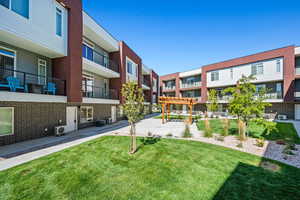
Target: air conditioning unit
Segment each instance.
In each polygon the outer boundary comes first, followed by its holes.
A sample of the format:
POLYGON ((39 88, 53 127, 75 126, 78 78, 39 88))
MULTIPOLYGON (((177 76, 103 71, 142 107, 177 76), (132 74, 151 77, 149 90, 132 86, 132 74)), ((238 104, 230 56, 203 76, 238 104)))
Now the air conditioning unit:
POLYGON ((55 136, 61 136, 65 134, 65 126, 56 126, 54 132, 55 130, 55 136))
POLYGON ((287 116, 285 115, 278 115, 278 119, 281 120, 287 120, 287 116))

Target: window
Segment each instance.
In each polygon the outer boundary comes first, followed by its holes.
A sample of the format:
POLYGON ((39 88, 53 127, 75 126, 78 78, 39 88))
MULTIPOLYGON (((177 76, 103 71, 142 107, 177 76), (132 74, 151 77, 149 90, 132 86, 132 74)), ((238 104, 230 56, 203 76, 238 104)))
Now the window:
POLYGON ((42 59, 38 59, 38 81, 40 85, 46 85, 47 69, 47 61, 42 59))
POLYGON ((62 36, 62 11, 58 8, 56 8, 56 35, 61 36, 62 36))
POLYGON ((276 83, 276 91, 277 93, 281 93, 282 91, 282 84, 280 83, 276 83))
POLYGON ((93 61, 94 59, 94 53, 93 46, 85 44, 83 44, 82 49, 82 51, 83 57, 88 59, 89 60, 93 61))
POLYGON ((136 64, 130 60, 128 58, 127 63, 127 73, 131 74, 132 75, 137 76, 137 64, 136 64))
POLYGON ((254 75, 262 75, 264 70, 263 69, 263 63, 255 63, 257 64, 252 64, 251 67, 251 74, 254 75))
POLYGON ((29 0, 0 0, 0 5, 1 5, 9 9, 10 9, 16 13, 26 18, 29 18, 29 0))
POLYGON ((215 71, 211 72, 211 81, 215 81, 219 80, 219 71, 215 71))
POLYGON ((83 95, 86 97, 93 97, 94 80, 94 77, 92 75, 88 74, 83 74, 82 81, 82 87, 83 95))
POLYGON ((1 5, 9 9, 10 5, 9 7, 10 4, 10 1, 8 0, 0 0, 0 5, 1 5))
POLYGON ((233 78, 233 68, 231 68, 230 71, 230 76, 232 80, 233 78))
POLYGON ((9 135, 14 134, 14 108, 12 107, 0 107, 0 136, 9 135))
POLYGON ((6 78, 9 76, 14 76, 15 64, 15 56, 16 56, 14 51, 9 50, 5 48, 1 48, 0 46, 0 83, 5 82, 6 78))
POLYGON ((276 72, 280 72, 281 70, 281 61, 279 58, 276 62, 276 72))
POLYGON ((259 92, 266 89, 266 85, 264 84, 258 84, 260 85, 256 85, 256 92, 259 92))
POLYGON ((93 120, 93 107, 87 106, 82 106, 80 109, 80 123, 92 122, 93 120))

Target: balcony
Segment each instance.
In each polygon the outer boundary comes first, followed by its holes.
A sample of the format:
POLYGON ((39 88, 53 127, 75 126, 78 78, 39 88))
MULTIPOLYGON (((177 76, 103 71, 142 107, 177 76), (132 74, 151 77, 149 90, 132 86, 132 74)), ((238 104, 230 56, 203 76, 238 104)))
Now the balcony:
POLYGON ((82 88, 82 96, 85 97, 90 98, 107 99, 118 100, 119 98, 119 96, 117 90, 110 89, 108 90, 102 87, 93 86, 89 85, 83 85, 82 88))
POLYGON ((118 64, 111 60, 106 56, 105 56, 98 52, 92 49, 87 47, 84 44, 83 49, 83 69, 97 74, 103 76, 107 78, 118 78, 120 77, 118 64))
POLYGON ((65 80, 61 80, 53 77, 43 76, 31 73, 24 72, 10 69, 6 68, 0 68, 0 91, 18 92, 23 93, 41 94, 48 95, 54 95, 65 96, 66 94, 65 90, 66 82, 65 80))
POLYGON ((201 87, 201 82, 184 82, 186 83, 181 83, 180 88, 185 89, 186 88, 190 88, 201 87))
POLYGON ((145 90, 150 90, 150 81, 147 79, 143 78, 142 83, 142 88, 145 90))
POLYGON ((163 90, 165 91, 169 91, 177 89, 176 88, 176 86, 174 85, 172 86, 163 86, 163 90))
MULTIPOLYGON (((265 94, 266 101, 271 101, 275 100, 276 101, 281 100, 283 99, 283 95, 282 92, 272 92, 274 93, 269 93, 265 94)), ((223 102, 221 101, 228 102, 231 98, 232 100, 232 96, 230 95, 225 95, 223 96, 219 96, 218 95, 217 100, 223 102)), ((257 96, 258 98, 258 95, 257 96)))

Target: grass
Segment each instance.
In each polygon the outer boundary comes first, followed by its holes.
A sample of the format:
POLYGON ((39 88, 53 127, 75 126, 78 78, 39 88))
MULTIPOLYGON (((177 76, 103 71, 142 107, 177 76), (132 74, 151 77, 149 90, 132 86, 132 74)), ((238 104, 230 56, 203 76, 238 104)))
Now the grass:
MULTIPOLYGON (((258 138, 261 134, 265 139, 270 140, 274 140, 290 138, 293 141, 298 144, 300 144, 300 139, 292 123, 288 123, 276 122, 276 125, 277 131, 273 131, 268 135, 266 135, 264 128, 252 122, 253 123, 250 123, 248 128, 248 132, 251 137, 258 138)), ((222 123, 220 119, 211 119, 210 122, 211 127, 214 133, 220 133, 224 130, 223 129, 222 123)), ((237 120, 230 120, 230 123, 229 134, 233 135, 237 135, 238 133, 237 120)), ((197 126, 199 130, 204 130, 205 126, 204 121, 200 120, 202 121, 198 121, 197 126)))
POLYGON ((0 172, 0 199, 34 199, 83 199, 148 200, 157 199, 172 200, 193 199, 197 200, 224 199, 235 200, 258 199, 298 200, 300 196, 300 169, 272 161, 269 161, 265 168, 260 167, 265 160, 256 156, 218 146, 198 142, 169 139, 163 139, 153 144, 142 146, 136 154, 132 155, 128 154, 129 137, 106 136, 25 164, 5 171, 0 172))

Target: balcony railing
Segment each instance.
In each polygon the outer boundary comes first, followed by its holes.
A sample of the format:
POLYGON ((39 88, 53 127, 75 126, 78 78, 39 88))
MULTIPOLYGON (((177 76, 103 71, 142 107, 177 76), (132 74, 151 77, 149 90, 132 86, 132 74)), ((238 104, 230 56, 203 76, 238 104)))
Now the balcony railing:
POLYGON ((147 79, 143 78, 142 83, 142 84, 147 86, 150 87, 150 81, 147 79))
POLYGON ((163 90, 175 90, 176 86, 175 88, 175 84, 174 86, 165 86, 164 85, 163 90))
POLYGON ((31 73, 24 72, 22 71, 14 70, 7 68, 0 67, 0 90, 5 91, 29 93, 42 94, 56 95, 60 95, 65 96, 66 94, 66 90, 65 85, 66 87, 66 81, 52 77, 47 76, 43 76, 31 73))
POLYGON ((118 100, 119 98, 119 96, 117 90, 111 89, 106 89, 102 87, 100 87, 89 85, 83 85, 82 88, 82 95, 83 97, 94 98, 109 99, 118 100))
MULTIPOLYGON (((282 92, 275 92, 273 93, 269 93, 265 94, 265 96, 266 100, 279 99, 283 99, 283 95, 282 92)), ((219 96, 218 95, 217 100, 222 101, 228 101, 233 97, 229 95, 225 95, 223 96, 219 96)))
POLYGON ((181 83, 181 88, 190 88, 197 87, 201 87, 201 82, 192 82, 190 83, 181 83))
POLYGON ((83 53, 83 57, 100 65, 104 66, 104 67, 109 69, 115 72, 118 72, 119 74, 119 68, 118 64, 111 60, 106 56, 90 48, 87 54, 84 50, 83 53))

